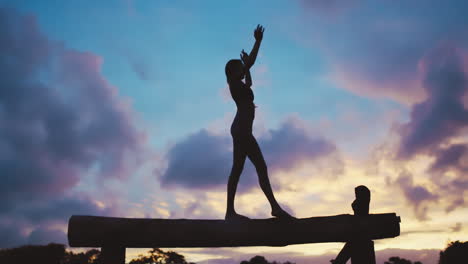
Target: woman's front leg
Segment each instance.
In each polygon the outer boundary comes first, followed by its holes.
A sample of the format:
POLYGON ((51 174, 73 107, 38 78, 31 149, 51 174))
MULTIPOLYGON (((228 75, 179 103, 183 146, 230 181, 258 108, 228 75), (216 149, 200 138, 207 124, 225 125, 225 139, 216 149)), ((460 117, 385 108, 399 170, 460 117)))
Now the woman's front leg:
POLYGON ((235 196, 239 179, 244 167, 246 156, 245 151, 243 151, 242 147, 238 142, 234 141, 233 160, 233 164, 229 178, 228 182, 227 191, 227 206, 225 218, 226 220, 233 219, 248 219, 247 217, 237 214, 235 210, 234 204, 235 196))
POLYGON ((271 212, 273 216, 280 218, 294 218, 290 214, 283 210, 277 201, 272 190, 268 175, 268 171, 267 166, 260 148, 256 140, 253 135, 252 135, 249 141, 249 145, 247 155, 254 165, 256 169, 259 180, 260 186, 262 190, 266 196, 271 206, 272 211, 271 212))

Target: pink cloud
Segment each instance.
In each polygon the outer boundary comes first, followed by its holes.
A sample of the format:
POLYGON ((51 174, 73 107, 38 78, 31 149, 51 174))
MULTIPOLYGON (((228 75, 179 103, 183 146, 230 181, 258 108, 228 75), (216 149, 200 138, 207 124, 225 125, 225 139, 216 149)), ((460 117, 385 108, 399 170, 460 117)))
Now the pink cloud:
POLYGON ((109 213, 108 209, 96 206, 91 199, 74 194, 73 189, 84 175, 92 169, 100 179, 120 179, 128 177, 134 169, 144 160, 146 136, 144 131, 137 127, 136 113, 132 110, 131 105, 118 95, 118 89, 110 84, 101 73, 102 58, 92 53, 69 49, 62 43, 49 39, 40 29, 34 16, 25 16, 12 9, 0 8, 0 72, 2 76, 0 83, 0 170, 2 184, 0 186, 0 236, 12 236, 1 246, 12 246, 16 243, 26 243, 30 234, 32 241, 41 241, 47 237, 54 239, 58 237, 56 230, 49 230, 48 221, 65 223, 71 213, 109 213), (47 222, 36 210, 41 205, 44 210, 50 209, 47 222), (29 235, 20 230, 33 230, 29 235), (13 230, 10 234, 6 230, 13 230))
POLYGON ((426 96, 424 90, 420 85, 420 81, 416 73, 410 74, 404 74, 410 76, 392 76, 392 80, 372 80, 366 72, 361 72, 352 65, 346 65, 338 62, 329 77, 331 81, 339 87, 346 89, 361 96, 381 99, 385 98, 389 98, 407 105, 423 100, 426 96))

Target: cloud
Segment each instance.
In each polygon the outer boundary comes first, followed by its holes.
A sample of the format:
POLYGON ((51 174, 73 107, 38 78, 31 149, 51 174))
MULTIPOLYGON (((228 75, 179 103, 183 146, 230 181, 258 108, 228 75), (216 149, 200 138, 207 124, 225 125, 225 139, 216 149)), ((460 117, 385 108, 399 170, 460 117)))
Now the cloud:
POLYGON ((397 130, 400 136, 400 140, 397 152, 397 158, 401 160, 408 160, 419 155, 423 155, 433 158, 433 162, 428 166, 427 173, 432 176, 431 181, 437 188, 440 194, 446 201, 446 211, 450 212, 459 207, 465 206, 464 193, 468 184, 465 175, 468 168, 467 142, 459 139, 468 126, 468 111, 464 105, 463 99, 468 90, 467 55, 464 50, 453 45, 444 44, 428 53, 420 62, 420 68, 423 86, 428 98, 412 107, 409 121, 398 126, 397 130), (449 177, 448 173, 454 173, 449 177))
MULTIPOLYGON (((352 63, 341 62, 334 65, 334 69, 330 76, 331 79, 338 87, 346 89, 356 94, 361 96, 381 99, 388 98, 408 105, 420 100, 425 97, 424 91, 420 87, 418 80, 412 74, 403 72, 401 73, 396 72, 393 74, 381 73, 369 62, 369 69, 361 69, 362 65, 356 66, 352 63)), ((401 67, 395 66, 396 69, 401 69, 401 67)), ((387 63, 385 60, 380 63, 387 63)))
POLYGON ((21 14, 14 9, 0 8, 0 112, 0 221, 3 225, 1 229, 0 236, 11 237, 4 244, 28 241, 27 237, 31 236, 32 241, 43 241, 49 235, 53 238, 57 238, 57 232, 39 224, 46 218, 64 223, 71 214, 77 212, 88 213, 104 213, 89 200, 73 194, 72 188, 79 183, 81 177, 92 170, 101 179, 124 179, 143 160, 145 136, 144 132, 136 129, 136 121, 130 104, 119 97, 117 88, 108 83, 101 73, 102 59, 94 54, 66 48, 64 44, 50 39, 41 32, 34 16, 21 14), (12 217, 23 218, 21 225, 16 224, 12 217), (7 226, 4 221, 7 217, 10 221, 7 226))
MULTIPOLYGON (((409 177, 399 177, 395 182, 404 193, 407 203, 411 205, 418 219, 427 219, 430 208, 428 204, 437 200, 449 212, 466 205, 465 199, 468 182, 465 177, 468 166, 468 162, 466 134, 468 121, 467 81, 468 63, 468 41, 466 30, 468 18, 457 10, 466 10, 467 2, 456 0, 449 5, 438 1, 406 1, 397 7, 389 2, 380 2, 374 5, 360 5, 339 17, 341 23, 324 23, 323 19, 315 19, 317 12, 327 13, 318 8, 303 9, 313 15, 304 16, 297 27, 291 25, 287 28, 298 28, 302 38, 297 38, 312 48, 318 49, 329 66, 328 78, 337 86, 364 97, 394 100, 407 106, 410 110, 409 120, 401 121, 393 127, 391 133, 396 131, 398 140, 392 140, 388 149, 397 163, 412 173, 409 177), (418 159, 430 159, 426 171, 412 171, 410 163, 414 165, 418 159), (412 183, 413 175, 416 182, 426 178, 424 186, 412 183), (376 7, 386 12, 375 13, 376 7)), ((324 3, 311 1, 311 5, 324 3)), ((329 6, 341 3, 332 1, 329 6)), ((396 176, 400 172, 397 168, 396 176)))
POLYGON ((467 78, 463 64, 463 56, 462 51, 450 46, 442 46, 431 53, 421 60, 420 64, 423 75, 423 85, 428 95, 426 100, 413 106, 409 122, 401 126, 400 131, 402 139, 398 155, 402 158, 407 158, 419 152, 430 151, 438 146, 457 134, 460 130, 468 125, 468 112, 464 107, 462 99, 468 88, 467 78))
POLYGON ((176 198, 177 205, 177 209, 172 208, 169 215, 169 218, 178 218, 215 219, 219 219, 224 217, 225 209, 225 203, 224 199, 219 198, 225 198, 226 193, 208 193, 203 191, 198 193, 193 191, 185 195, 181 195, 176 198))
POLYGON ((57 230, 52 230, 45 228, 36 228, 29 236, 27 242, 29 244, 38 245, 42 245, 47 244, 52 242, 54 243, 67 244, 67 238, 65 233, 61 231, 57 230))
POLYGON ((467 144, 454 144, 447 147, 438 148, 438 149, 434 151, 436 158, 432 164, 429 170, 433 172, 438 172, 445 171, 451 169, 456 170, 461 173, 466 173, 468 170, 468 165, 465 160, 468 154, 467 149, 467 144))
MULTIPOLYGON (((204 129, 189 136, 172 146, 167 153, 167 169, 160 177, 161 185, 166 186, 182 186, 186 188, 193 188, 200 189, 217 187, 226 185, 232 164, 232 137, 212 134, 204 129)), ((290 171, 303 162, 311 161, 337 152, 337 148, 333 143, 322 137, 309 134, 298 119, 288 119, 277 129, 270 129, 266 136, 260 137, 258 141, 266 160, 270 174, 280 171, 290 171)), ((247 180, 241 181, 246 189, 257 183, 253 168, 247 168, 243 173, 247 180)))
POLYGON ((372 23, 356 24, 350 21, 350 26, 336 29, 342 31, 354 31, 354 36, 343 39, 336 39, 332 36, 329 37, 330 45, 337 46, 327 52, 331 65, 330 79, 339 87, 345 89, 361 96, 373 98, 388 98, 407 105, 423 100, 426 96, 424 90, 421 86, 418 70, 419 61, 432 46, 427 45, 431 42, 432 36, 421 29, 422 25, 416 22, 403 20, 397 22, 391 19, 381 18, 374 18, 378 21, 372 23), (418 34, 418 38, 413 37, 418 34), (344 41, 348 44, 343 45, 344 41))
POLYGON ((458 222, 452 227, 451 226, 451 231, 454 232, 460 232, 463 228, 462 223, 458 222))
POLYGON ((415 234, 435 234, 442 233, 442 234, 446 233, 446 229, 435 229, 431 230, 426 229, 422 230, 412 230, 404 231, 400 232, 400 236, 405 236, 415 234))
POLYGON ((354 7, 360 0, 299 0, 300 4, 305 7, 315 12, 319 15, 337 15, 343 13, 350 8, 354 7))
POLYGON ((427 53, 439 45, 440 41, 450 41, 466 47, 468 43, 466 35, 466 27, 468 20, 459 10, 465 10, 467 6, 466 1, 456 0, 449 5, 436 1, 408 1, 402 2, 398 5, 385 1, 373 4, 365 4, 361 1, 314 1, 300 0, 304 14, 299 20, 292 20, 286 23, 299 23, 289 25, 286 33, 302 43, 306 43, 314 52, 318 49, 330 71, 328 77, 338 87, 366 97, 390 99, 408 105, 423 101, 426 96, 418 71, 418 63, 427 53), (330 18, 339 17, 339 22, 332 19, 330 24, 330 18), (386 11, 376 13, 377 9, 386 11))
POLYGON ((403 173, 396 179, 395 183, 402 191, 406 200, 414 209, 415 216, 420 220, 427 220, 428 218, 427 214, 429 203, 438 201, 439 198, 437 194, 432 193, 425 187, 421 185, 417 185, 413 184, 412 175, 403 173))
POLYGON ((87 196, 74 194, 49 200, 39 200, 27 203, 20 207, 12 209, 7 212, 10 217, 13 216, 17 219, 22 219, 26 221, 33 219, 35 223, 46 223, 52 221, 66 219, 67 221, 69 217, 74 214, 78 215, 89 214, 97 214, 107 216, 111 214, 114 210, 110 207, 103 207, 88 197, 87 196))
POLYGON ((315 136, 309 135, 301 120, 292 118, 285 121, 279 129, 269 131, 269 135, 260 139, 260 143, 265 156, 270 168, 275 171, 289 171, 302 162, 311 161, 322 156, 325 156, 337 152, 337 148, 334 143, 320 136, 315 136))
POLYGON ((4 221, 0 222, 0 233, 2 237, 0 241, 0 248, 4 248, 21 245, 25 244, 27 240, 24 234, 20 233, 21 229, 19 225, 17 224, 14 226, 7 224, 1 223, 4 221))
POLYGON ((160 181, 163 186, 168 186, 179 185, 188 188, 208 188, 224 184, 226 184, 228 175, 230 170, 230 164, 232 157, 229 152, 232 143, 229 137, 218 136, 213 134, 203 129, 191 135, 172 146, 167 153, 167 158, 168 166, 165 172, 161 176, 160 181))
POLYGON ((449 213, 456 209, 456 208, 465 206, 465 201, 463 196, 465 191, 466 191, 468 185, 467 181, 465 181, 460 184, 457 183, 460 182, 456 180, 451 183, 452 187, 451 185, 447 191, 446 190, 447 195, 446 195, 451 202, 446 206, 446 212, 449 213))
POLYGON ((109 207, 102 207, 92 200, 84 196, 72 195, 74 196, 60 197, 48 200, 40 199, 36 201, 27 203, 22 203, 18 206, 7 211, 0 212, 0 233, 3 239, 0 243, 0 247, 13 247, 26 244, 44 244, 53 242, 66 244, 67 242, 65 229, 66 223, 71 215, 75 214, 88 215, 97 215, 110 216, 115 212, 115 208, 109 207))

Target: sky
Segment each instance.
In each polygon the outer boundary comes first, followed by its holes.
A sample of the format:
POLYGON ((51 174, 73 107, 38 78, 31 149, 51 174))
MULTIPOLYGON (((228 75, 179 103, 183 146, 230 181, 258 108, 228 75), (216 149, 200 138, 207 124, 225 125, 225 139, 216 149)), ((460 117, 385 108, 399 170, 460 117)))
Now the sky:
MULTIPOLYGON (((280 204, 297 217, 308 217, 352 213, 351 205, 356 185, 367 185, 372 192, 371 213, 397 213, 402 219, 400 237, 376 241, 377 258, 381 260, 393 254, 430 264, 437 262, 438 253, 450 240, 468 241, 468 30, 468 2, 461 0, 442 1, 430 0, 292 0, 236 1, 172 0, 54 1, 0 0, 0 225, 0 247, 12 247, 25 244, 66 243, 67 220, 73 214, 126 217, 224 219, 227 180, 232 163, 232 144, 229 128, 237 109, 230 96, 224 72, 226 61, 238 58, 242 48, 249 52, 254 43, 253 31, 258 23, 265 27, 263 42, 252 72, 256 109, 254 132, 265 157, 274 191, 280 204)), ((339 242, 270 248, 175 249, 193 262, 232 264, 259 254, 271 260, 326 263, 343 247, 339 242)), ((252 218, 270 218, 270 206, 259 187, 253 166, 247 162, 236 198, 236 211, 252 218)), ((127 259, 145 250, 127 249, 127 259)))

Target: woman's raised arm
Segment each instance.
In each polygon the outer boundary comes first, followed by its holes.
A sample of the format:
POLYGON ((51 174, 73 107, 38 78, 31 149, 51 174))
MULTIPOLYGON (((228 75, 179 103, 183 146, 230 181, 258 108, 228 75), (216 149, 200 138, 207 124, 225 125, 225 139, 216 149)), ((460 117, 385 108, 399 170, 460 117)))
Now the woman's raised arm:
MULTIPOLYGON (((245 82, 246 86, 250 88, 252 85, 252 81, 250 71, 250 67, 245 66, 244 72, 245 74, 245 82)), ((243 49, 240 55, 241 59, 244 64, 244 65, 248 64, 249 56, 243 49)))
POLYGON ((245 65, 247 69, 249 69, 254 65, 263 37, 264 27, 260 25, 257 25, 257 27, 254 32, 254 36, 256 41, 248 57, 249 57, 246 64, 245 65))

